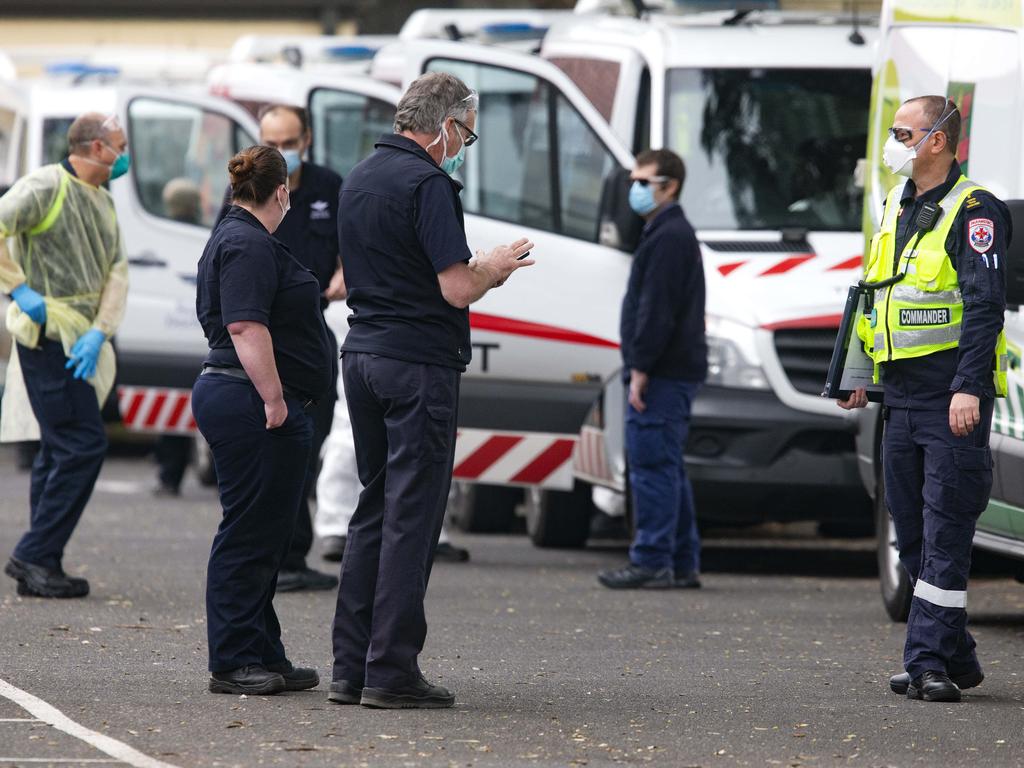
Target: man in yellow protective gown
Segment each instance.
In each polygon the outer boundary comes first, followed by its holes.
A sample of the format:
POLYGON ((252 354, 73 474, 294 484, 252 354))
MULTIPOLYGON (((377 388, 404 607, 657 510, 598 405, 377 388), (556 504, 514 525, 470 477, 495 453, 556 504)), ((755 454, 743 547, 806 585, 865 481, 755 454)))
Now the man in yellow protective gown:
POLYGON ((117 119, 92 112, 76 119, 68 131, 69 155, 62 163, 45 166, 19 180, 0 200, 0 288, 14 299, 5 319, 14 341, 0 420, 4 442, 40 438, 41 446, 32 469, 30 492, 30 527, 18 543, 4 570, 18 582, 18 594, 57 598, 84 597, 90 589, 87 580, 66 575, 62 567, 63 552, 90 497, 108 447, 100 410, 113 384, 115 372, 114 353, 109 341, 123 319, 128 285, 128 269, 112 197, 102 184, 128 171, 127 138, 117 119))

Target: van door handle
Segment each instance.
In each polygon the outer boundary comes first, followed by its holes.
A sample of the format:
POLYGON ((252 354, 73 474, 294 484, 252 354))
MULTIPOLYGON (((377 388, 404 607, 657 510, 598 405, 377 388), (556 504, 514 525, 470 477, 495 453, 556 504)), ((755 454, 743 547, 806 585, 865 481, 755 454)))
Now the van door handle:
POLYGON ((144 252, 128 258, 128 263, 133 266, 142 267, 167 267, 166 260, 161 259, 152 251, 144 251, 144 252))

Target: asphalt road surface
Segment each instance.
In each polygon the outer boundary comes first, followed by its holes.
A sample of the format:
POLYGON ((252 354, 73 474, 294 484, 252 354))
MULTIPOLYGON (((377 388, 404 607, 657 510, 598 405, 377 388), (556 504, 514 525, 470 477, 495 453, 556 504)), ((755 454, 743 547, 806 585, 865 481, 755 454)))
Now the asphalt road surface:
MULTIPOLYGON (((449 711, 377 711, 327 703, 333 593, 291 594, 276 598, 291 659, 317 667, 324 681, 315 691, 251 698, 207 694, 203 585, 208 548, 220 514, 213 492, 191 484, 180 501, 150 498, 153 467, 141 458, 110 459, 64 562, 69 572, 89 577, 93 595, 79 602, 18 598, 12 581, 0 576, 0 766, 76 765, 205 766, 603 766, 617 764, 672 766, 1015 766, 1024 764, 1024 586, 1003 575, 987 575, 972 581, 970 603, 973 627, 989 679, 958 705, 915 703, 887 692, 887 676, 900 667, 903 627, 888 622, 877 595, 870 544, 799 540, 714 539, 706 547, 705 588, 698 592, 609 592, 595 583, 595 571, 624 561, 621 545, 576 552, 537 550, 524 537, 456 537, 472 550, 472 563, 436 567, 428 596, 430 633, 421 663, 425 673, 455 691, 458 705, 449 711)), ((15 471, 11 452, 0 451, 0 552, 7 556, 26 520, 27 476, 15 471)))

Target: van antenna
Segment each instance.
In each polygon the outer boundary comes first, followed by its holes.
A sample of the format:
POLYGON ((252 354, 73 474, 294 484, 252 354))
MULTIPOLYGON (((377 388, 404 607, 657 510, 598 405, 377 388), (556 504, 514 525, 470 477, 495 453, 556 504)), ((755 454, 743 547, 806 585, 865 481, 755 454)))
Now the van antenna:
POLYGON ((859 46, 865 44, 865 39, 860 30, 859 9, 859 0, 851 0, 853 28, 848 38, 850 43, 859 46))
POLYGON ((449 40, 457 42, 464 39, 464 35, 459 29, 457 25, 453 23, 450 23, 445 25, 443 29, 449 40))
POLYGON ((649 9, 643 0, 630 0, 630 2, 633 7, 635 17, 639 19, 644 17, 648 13, 649 9))

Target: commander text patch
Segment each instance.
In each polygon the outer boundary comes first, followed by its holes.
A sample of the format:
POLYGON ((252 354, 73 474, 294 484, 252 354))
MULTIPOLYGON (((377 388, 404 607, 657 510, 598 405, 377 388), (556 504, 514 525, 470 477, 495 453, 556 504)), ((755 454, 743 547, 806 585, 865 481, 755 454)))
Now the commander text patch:
POLYGON ((901 309, 899 316, 900 325, 905 327, 908 326, 926 326, 945 325, 950 322, 950 310, 947 308, 938 308, 936 309, 901 309))

